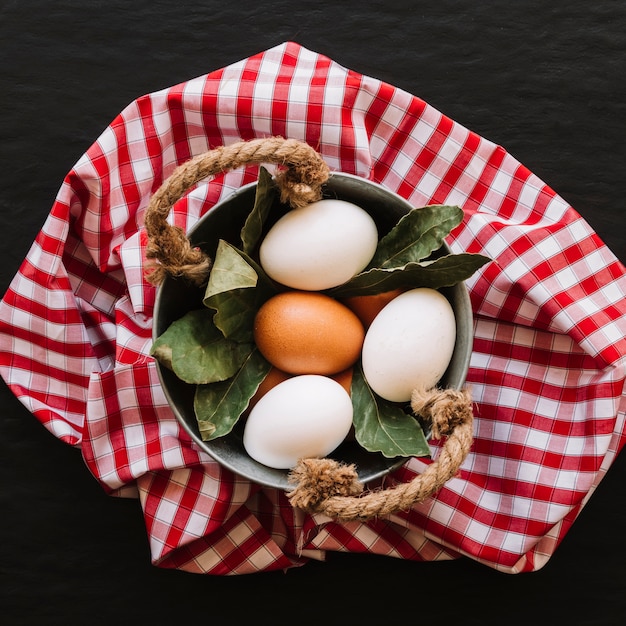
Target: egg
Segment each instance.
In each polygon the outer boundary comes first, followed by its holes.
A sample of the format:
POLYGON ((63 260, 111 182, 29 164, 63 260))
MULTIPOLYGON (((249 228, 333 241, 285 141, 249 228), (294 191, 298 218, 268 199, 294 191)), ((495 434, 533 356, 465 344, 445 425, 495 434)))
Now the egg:
POLYGON ((279 293, 268 300, 260 307, 255 317, 253 330, 254 340, 261 354, 275 367, 290 374, 308 374, 331 375, 336 374, 350 367, 359 358, 365 334, 363 326, 355 314, 335 299, 318 292, 288 291, 279 293))
POLYGON ((353 376, 353 367, 349 367, 349 368, 331 376, 330 377, 341 385, 346 391, 351 396, 351 388, 353 376))
POLYGON ((244 415, 248 415, 249 413, 259 400, 270 390, 280 383, 291 377, 291 375, 276 368, 272 367, 266 376, 261 382, 257 390, 249 401, 248 406, 244 412, 244 415))
POLYGON ((277 469, 291 469, 302 458, 316 458, 328 456, 345 439, 351 429, 353 409, 350 396, 339 383, 327 377, 318 375, 302 375, 290 378, 280 383, 265 394, 252 409, 244 427, 243 440, 244 448, 250 457, 262 464, 277 469))
POLYGON ((386 305, 374 319, 366 334, 362 351, 362 366, 364 375, 371 389, 381 397, 394 402, 405 402, 410 400, 413 389, 419 384, 431 389, 445 373, 453 353, 456 339, 456 323, 453 309, 449 302, 439 291, 428 288, 416 288, 399 295, 386 305))
POLYGON ((319 291, 343 284, 366 267, 373 256, 378 242, 378 232, 374 220, 365 210, 350 202, 334 199, 324 199, 290 211, 280 218, 269 230, 262 241, 259 250, 260 264, 269 277, 281 284, 297 290, 319 291))
POLYGON ((402 287, 393 290, 373 295, 352 296, 341 301, 358 316, 366 329, 371 325, 371 323, 378 313, 393 299, 405 291, 402 287))

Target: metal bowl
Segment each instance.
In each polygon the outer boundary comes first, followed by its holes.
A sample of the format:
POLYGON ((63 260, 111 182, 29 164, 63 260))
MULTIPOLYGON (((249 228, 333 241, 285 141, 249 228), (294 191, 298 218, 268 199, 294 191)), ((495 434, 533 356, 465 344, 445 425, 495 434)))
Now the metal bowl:
MULTIPOLYGON (((229 435, 212 441, 201 440, 193 405, 195 386, 185 383, 157 361, 158 374, 167 399, 178 421, 202 450, 228 469, 255 482, 266 486, 285 490, 289 490, 288 471, 269 468, 253 460, 245 451, 242 441, 243 428, 235 427, 229 435)), ((366 210, 373 218, 381 234, 389 231, 401 217, 414 207, 401 197, 378 184, 356 176, 342 173, 333 173, 324 187, 324 196, 350 201, 366 210)), ((240 230, 254 203, 256 182, 242 187, 207 213, 188 233, 188 239, 214 257, 219 239, 223 239, 236 246, 240 245, 240 230)), ((444 387, 459 389, 464 385, 471 355, 473 340, 473 321, 469 294, 463 282, 441 291, 449 300, 455 313, 457 326, 456 344, 450 364, 439 384, 444 387)), ((153 323, 153 339, 159 337, 175 321, 191 310, 201 308, 204 290, 168 276, 159 287, 156 298, 153 323)), ((382 454, 367 452, 355 442, 346 440, 331 455, 334 459, 355 464, 359 478, 364 484, 379 479, 406 462, 406 458, 386 458, 382 454)), ((449 247, 445 243, 433 256, 451 253, 449 247)))

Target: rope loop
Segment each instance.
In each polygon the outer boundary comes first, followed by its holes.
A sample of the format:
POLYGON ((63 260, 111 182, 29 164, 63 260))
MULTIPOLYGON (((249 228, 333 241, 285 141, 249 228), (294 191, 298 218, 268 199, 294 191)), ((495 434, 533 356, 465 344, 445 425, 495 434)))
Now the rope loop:
POLYGON ((470 390, 436 389, 427 390, 419 388, 414 390, 411 405, 414 412, 432 423, 432 438, 446 438, 437 459, 411 481, 390 488, 364 493, 354 466, 343 464, 331 459, 305 459, 300 461, 290 474, 289 481, 296 486, 287 495, 292 505, 309 513, 320 513, 338 521, 364 521, 406 510, 439 491, 447 481, 457 474, 471 447, 473 440, 473 416, 470 390))
POLYGON ((207 281, 212 261, 205 252, 192 246, 183 230, 166 222, 171 209, 192 187, 205 178, 250 164, 274 163, 282 168, 276 176, 276 182, 280 190, 281 201, 296 209, 321 198, 322 186, 329 177, 329 169, 319 153, 307 144, 297 140, 278 137, 268 137, 221 146, 192 158, 175 169, 151 198, 144 219, 144 225, 148 236, 147 257, 151 262, 148 269, 147 278, 154 286, 160 284, 167 275, 184 278, 192 284, 200 286, 207 281))

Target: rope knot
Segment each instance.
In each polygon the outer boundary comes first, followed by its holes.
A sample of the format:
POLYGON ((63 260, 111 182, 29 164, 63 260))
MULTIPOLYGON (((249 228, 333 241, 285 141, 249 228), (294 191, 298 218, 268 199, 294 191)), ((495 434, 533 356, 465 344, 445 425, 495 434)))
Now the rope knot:
POLYGON ((173 225, 168 231, 162 230, 154 235, 148 242, 146 250, 146 257, 148 261, 146 265, 146 279, 153 284, 158 284, 162 282, 167 274, 177 277, 184 276, 191 283, 200 286, 205 283, 213 261, 199 247, 192 247, 190 242, 181 228, 173 225))
POLYGON ((355 466, 343 464, 328 458, 309 458, 300 460, 290 473, 289 482, 297 486, 287 495, 293 505, 306 511, 314 512, 318 509, 321 503, 335 496, 357 496, 363 491, 363 487, 358 478, 355 466))
POLYGON ((430 389, 420 386, 413 390, 411 398, 411 407, 413 412, 431 423, 431 433, 433 438, 437 440, 450 436, 457 427, 471 422, 473 417, 471 395, 467 387, 461 390, 449 389, 430 389))
POLYGON ((437 459, 411 481, 386 488, 363 493, 363 488, 358 482, 355 467, 342 465, 330 459, 302 459, 290 474, 290 481, 297 486, 287 495, 292 505, 311 513, 321 513, 340 521, 364 521, 406 510, 436 493, 446 482, 457 474, 472 445, 473 416, 470 390, 437 389, 416 388, 413 393, 411 405, 414 412, 431 422, 433 438, 446 438, 437 459))
POLYGON ((200 286, 207 282, 212 260, 203 252, 192 248, 183 231, 169 224, 167 218, 172 207, 192 187, 206 177, 251 164, 274 163, 283 168, 275 177, 281 193, 281 201, 296 209, 322 198, 322 185, 329 179, 330 169, 320 155, 306 143, 276 136, 248 141, 242 141, 226 146, 221 146, 192 158, 175 169, 151 198, 143 220, 149 240, 147 257, 150 261, 147 278, 154 285, 160 284, 167 275, 184 278, 193 284, 200 286))

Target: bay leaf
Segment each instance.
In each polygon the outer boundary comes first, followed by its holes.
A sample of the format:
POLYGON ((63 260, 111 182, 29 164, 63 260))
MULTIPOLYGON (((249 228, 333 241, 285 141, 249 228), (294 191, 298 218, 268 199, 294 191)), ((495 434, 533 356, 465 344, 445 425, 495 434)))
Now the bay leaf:
POLYGON ((166 359, 163 364, 169 367, 182 380, 190 384, 205 384, 228 379, 236 373, 255 345, 248 343, 239 343, 226 338, 213 322, 213 312, 208 309, 192 310, 172 323, 168 328, 153 344, 151 354, 158 359, 165 355, 166 359))
POLYGON ((420 424, 413 416, 408 414, 400 407, 381 398, 374 393, 366 381, 359 363, 354 369, 351 391, 354 415, 353 420, 357 442, 366 450, 372 452, 381 452, 386 458, 405 457, 422 457, 430 455, 430 449, 420 424))
POLYGON ((468 279, 481 267, 492 259, 483 255, 470 253, 448 254, 431 261, 415 262, 409 263, 401 267, 384 269, 378 268, 370 269, 360 273, 347 282, 326 292, 330 296, 341 299, 355 296, 368 295, 374 295, 400 288, 410 288, 427 287, 435 289, 452 286, 468 279))
POLYGON ((256 290, 236 289, 211 297, 210 305, 215 311, 213 320, 215 325, 221 332, 225 338, 241 343, 248 343, 254 340, 253 330, 256 313, 258 297, 256 290))
POLYGON ((258 280, 258 273, 250 263, 242 257, 241 251, 231 244, 220 238, 218 244, 205 293, 204 300, 214 295, 235 289, 256 287, 258 280))
POLYGON ((225 337, 234 341, 247 343, 253 341, 253 328, 254 318, 261 304, 277 291, 274 284, 258 264, 247 255, 227 242, 220 239, 203 301, 205 306, 214 310, 214 323, 225 337))
POLYGON ((395 268, 402 267, 409 263, 423 261, 434 251, 440 248, 444 240, 450 233, 452 229, 460 224, 463 218, 463 211, 459 206, 441 205, 430 205, 419 208, 415 208, 403 216, 397 223, 379 242, 374 255, 367 268, 395 268))
POLYGON ((166 343, 167 339, 163 340, 163 335, 153 342, 150 353, 159 363, 173 372, 172 359, 172 351, 171 346, 166 343))
POLYGON ((274 203, 278 194, 278 189, 269 172, 265 167, 261 166, 259 170, 259 176, 255 193, 255 200, 254 205, 245 222, 240 234, 242 243, 242 250, 247 254, 252 254, 261 238, 265 222, 274 203))
POLYGON ((258 350, 254 349, 250 353, 234 376, 225 381, 202 385, 197 385, 194 397, 194 409, 202 440, 207 441, 222 437, 230 433, 271 368, 270 364, 264 359, 258 350))

